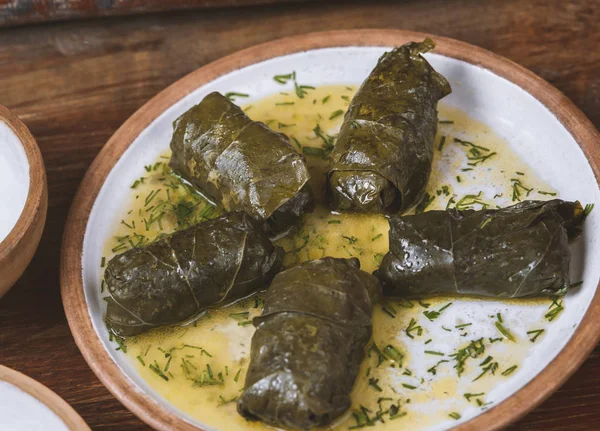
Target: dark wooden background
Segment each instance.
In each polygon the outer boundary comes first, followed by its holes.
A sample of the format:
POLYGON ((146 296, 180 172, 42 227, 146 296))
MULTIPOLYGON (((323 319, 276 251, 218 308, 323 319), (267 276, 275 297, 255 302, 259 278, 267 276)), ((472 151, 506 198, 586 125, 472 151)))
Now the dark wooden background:
MULTIPOLYGON (((50 387, 74 407, 94 430, 147 430, 149 428, 121 405, 103 386, 87 366, 74 343, 65 318, 59 289, 59 256, 65 219, 78 185, 91 162, 114 131, 140 106, 162 89, 196 68, 245 47, 284 36, 320 30, 375 27, 410 29, 456 38, 488 49, 524 65, 563 91, 600 128, 600 1, 596 0, 406 0, 395 2, 375 1, 283 4, 259 7, 189 11, 8 28, 0 29, 0 101, 24 121, 37 139, 46 163, 49 189, 48 219, 38 252, 22 278, 0 302, 0 363, 25 373, 50 387)), ((600 430, 600 350, 598 346, 585 364, 556 394, 511 429, 518 430, 600 430)))

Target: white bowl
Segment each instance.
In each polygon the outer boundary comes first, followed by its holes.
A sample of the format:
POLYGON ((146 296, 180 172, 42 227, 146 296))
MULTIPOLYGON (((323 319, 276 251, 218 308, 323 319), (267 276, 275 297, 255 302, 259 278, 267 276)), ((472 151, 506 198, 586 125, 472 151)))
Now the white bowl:
POLYGON ((69 404, 48 388, 35 380, 12 369, 0 365, 0 410, 0 430, 9 431, 89 431, 89 428, 83 420, 69 404))
POLYGON ((47 190, 45 170, 41 154, 33 137, 23 123, 6 108, 0 105, 0 298, 4 295, 21 275, 31 260, 38 246, 45 222, 47 207, 47 190))
MULTIPOLYGON (((129 198, 129 186, 140 174, 140 167, 151 163, 169 147, 173 120, 213 91, 236 91, 251 94, 248 103, 279 91, 281 87, 271 79, 274 75, 294 70, 308 85, 359 84, 366 77, 381 54, 390 48, 412 40, 423 40, 424 34, 391 30, 359 30, 310 34, 276 41, 245 50, 204 67, 177 82, 150 101, 129 119, 108 142, 86 175, 72 207, 63 245, 61 279, 63 300, 72 332, 83 355, 100 379, 128 408, 153 427, 163 430, 176 428, 185 430, 208 429, 205 425, 183 414, 168 403, 140 378, 131 363, 111 345, 103 320, 104 306, 99 287, 101 258, 105 241, 111 235, 115 220, 129 198)), ((516 64, 474 46, 441 37, 433 37, 437 44, 435 53, 426 55, 431 64, 452 82, 453 92, 444 102, 459 108, 490 127, 509 142, 520 157, 559 192, 561 198, 599 203, 600 152, 598 132, 573 104, 549 84, 516 64)), ((566 311, 554 327, 535 347, 517 375, 494 389, 494 407, 481 414, 471 413, 454 423, 462 430, 498 429, 517 419, 548 396, 583 362, 600 337, 600 295, 598 291, 600 268, 595 257, 600 255, 600 212, 597 208, 587 220, 583 237, 573 251, 573 274, 585 281, 582 287, 568 295, 566 311)), ((431 429, 444 429, 453 425, 444 424, 431 429)), ((453 313, 461 313, 461 308, 452 306, 453 313)))

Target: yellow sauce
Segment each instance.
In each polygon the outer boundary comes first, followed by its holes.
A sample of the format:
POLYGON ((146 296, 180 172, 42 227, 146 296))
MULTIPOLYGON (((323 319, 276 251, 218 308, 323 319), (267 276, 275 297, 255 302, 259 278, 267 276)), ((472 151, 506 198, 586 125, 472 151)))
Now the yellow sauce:
MULTIPOLYGON (((402 416, 376 425, 379 430, 407 429, 420 430, 448 421, 449 426, 457 420, 448 416, 474 406, 485 409, 488 401, 484 395, 467 400, 464 393, 487 393, 498 384, 511 377, 502 375, 508 366, 521 364, 533 345, 526 336, 515 334, 516 342, 486 343, 485 354, 466 360, 464 374, 459 378, 454 368, 455 362, 449 355, 466 346, 494 326, 494 320, 484 315, 462 330, 454 327, 464 323, 458 315, 452 322, 448 338, 462 337, 451 341, 439 336, 440 324, 425 317, 424 311, 438 310, 448 303, 470 302, 475 304, 480 300, 461 298, 427 299, 428 309, 414 301, 409 309, 392 303, 394 319, 380 306, 375 307, 373 321, 373 342, 382 348, 390 344, 403 354, 402 366, 392 366, 388 360, 377 367, 377 358, 372 351, 363 364, 352 394, 353 408, 327 430, 345 430, 356 423, 351 413, 365 405, 372 413, 377 411, 379 397, 400 401, 402 416), (493 376, 490 372, 473 382, 483 368, 479 365, 489 355, 500 365, 493 376), (422 329, 421 335, 408 336, 405 331, 412 318, 422 329), (427 371, 441 359, 449 361, 438 365, 435 374, 427 371), (376 379, 381 392, 368 383, 371 378, 376 379), (443 353, 443 357, 423 351, 443 353)), ((177 408, 206 425, 226 431, 273 429, 260 423, 248 422, 237 414, 234 399, 242 392, 254 326, 244 324, 261 310, 251 298, 218 311, 211 311, 193 324, 182 327, 155 330, 128 340, 126 354, 137 367, 140 374, 156 391, 177 408)), ((432 175, 426 193, 434 197, 427 209, 444 209, 452 197, 455 203, 466 194, 480 194, 478 200, 492 206, 506 206, 513 203, 514 179, 518 179, 524 188, 517 187, 520 199, 525 199, 528 188, 531 200, 551 198, 537 191, 552 192, 511 149, 508 144, 482 123, 472 120, 461 111, 439 104, 440 120, 453 122, 439 124, 432 175), (454 141, 454 137, 472 142, 487 149, 483 154, 497 153, 476 166, 468 166, 469 147, 454 141), (444 147, 438 150, 443 135, 445 139, 444 147)), ((382 215, 333 214, 322 203, 313 213, 306 215, 302 227, 292 236, 278 242, 287 251, 284 266, 325 256, 358 257, 364 271, 373 272, 388 249, 388 223, 382 215)), ((273 129, 286 133, 295 144, 304 147, 323 148, 323 141, 314 131, 317 123, 325 137, 336 134, 344 115, 333 115, 339 110, 345 111, 357 87, 327 86, 312 90, 302 99, 292 93, 274 95, 244 108, 252 119, 265 122, 273 129)), ((161 165, 156 170, 145 173, 146 179, 132 190, 132 204, 123 214, 124 222, 115 228, 115 236, 106 243, 105 256, 107 260, 132 245, 122 238, 132 233, 131 225, 149 241, 158 235, 179 228, 177 214, 179 201, 192 208, 188 221, 201 220, 207 209, 185 186, 176 183, 167 197, 165 178, 171 178, 167 168, 161 165), (160 224, 154 220, 145 230, 151 211, 147 200, 149 193, 157 193, 152 202, 163 206, 164 213, 160 224)), ((313 177, 313 187, 321 201, 326 160, 318 156, 306 155, 313 177)), ((502 301, 502 307, 525 307, 539 314, 537 306, 544 301, 502 301)), ((160 162, 166 162, 170 154, 165 154, 160 162)))

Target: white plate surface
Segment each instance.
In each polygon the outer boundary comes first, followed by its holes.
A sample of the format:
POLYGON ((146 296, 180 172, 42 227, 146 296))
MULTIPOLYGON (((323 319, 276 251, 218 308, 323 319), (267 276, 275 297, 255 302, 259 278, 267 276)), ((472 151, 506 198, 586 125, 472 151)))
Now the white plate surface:
MULTIPOLYGON (((108 340, 108 333, 102 319, 105 307, 100 290, 100 262, 105 242, 110 236, 130 197, 130 185, 139 177, 144 165, 154 162, 161 153, 168 149, 174 120, 212 91, 250 93, 249 103, 282 90, 272 77, 295 70, 303 84, 315 86, 337 84, 360 84, 386 49, 378 47, 345 47, 321 49, 288 55, 252 65, 225 75, 191 93, 166 111, 145 129, 124 154, 109 175, 93 207, 85 233, 83 257, 83 276, 85 293, 94 326, 108 353, 137 388, 191 422, 202 425, 169 405, 140 378, 131 364, 108 340)), ((448 78, 454 90, 443 102, 459 108, 472 117, 486 124, 510 143, 519 156, 529 164, 539 177, 558 190, 560 198, 600 204, 600 192, 591 168, 576 141, 549 110, 521 88, 487 70, 462 61, 429 53, 427 58, 438 71, 448 78)), ((590 304, 600 277, 600 265, 594 263, 594 256, 600 256, 600 208, 596 208, 586 222, 584 235, 573 248, 572 280, 584 280, 583 287, 567 295, 565 310, 541 341, 537 343, 517 373, 489 394, 496 404, 515 393, 549 364, 570 339, 590 304)), ((481 310, 473 310, 473 305, 452 306, 446 315, 449 319, 462 313, 490 313, 494 308, 493 301, 489 306, 479 302, 481 310)), ((480 410, 473 408, 462 415, 461 423, 479 414, 480 410)), ((505 319, 519 319, 519 309, 512 314, 505 315, 505 319)), ((431 429, 444 429, 458 422, 448 422, 431 429)))

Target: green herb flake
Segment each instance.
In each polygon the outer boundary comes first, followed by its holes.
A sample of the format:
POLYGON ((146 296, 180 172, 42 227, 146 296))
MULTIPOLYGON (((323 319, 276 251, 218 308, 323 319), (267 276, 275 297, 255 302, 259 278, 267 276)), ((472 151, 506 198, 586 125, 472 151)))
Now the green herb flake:
POLYGON ((328 223, 329 224, 340 224, 341 222, 340 220, 334 219, 333 220, 329 220, 328 223))
POLYGON ((534 343, 537 339, 545 330, 543 329, 539 329, 537 330, 526 331, 528 335, 534 335, 532 336, 534 337, 530 338, 530 342, 534 343))
POLYGON ((440 356, 445 356, 444 353, 436 351, 433 351, 427 350, 423 352, 426 354, 440 356))
POLYGON ((329 95, 325 96, 322 100, 322 104, 325 104, 330 100, 331 96, 332 95, 329 95))
POLYGON ((523 193, 526 193, 525 197, 528 197, 529 195, 533 190, 533 188, 528 188, 519 180, 521 179, 511 179, 512 186, 513 188, 512 201, 521 201, 522 199, 523 193))
POLYGON ((485 374, 490 373, 494 375, 499 366, 498 362, 492 361, 492 357, 490 356, 479 365, 481 366, 485 366, 482 368, 482 372, 472 381, 474 382, 478 380, 484 376, 485 374))
POLYGON ((548 311, 545 315, 544 317, 550 322, 552 322, 564 309, 562 302, 558 297, 554 297, 548 311))
POLYGON ((296 79, 296 75, 295 70, 293 73, 287 74, 277 75, 273 77, 274 80, 280 84, 286 84, 288 81, 296 79))
POLYGON ((537 193, 543 195, 553 196, 557 196, 557 193, 553 192, 549 192, 538 190, 537 193))
POLYGON ((461 416, 459 413, 456 412, 452 412, 447 415, 453 419, 458 420, 462 417, 461 416))
POLYGON ((439 144, 437 149, 441 152, 443 149, 446 139, 446 137, 445 136, 441 136, 439 144))
POLYGON ((383 349, 383 354, 388 358, 401 366, 403 358, 403 354, 396 348, 389 344, 383 349))
POLYGON ((424 315, 431 321, 433 321, 437 319, 443 311, 452 305, 451 301, 438 310, 428 310, 423 312, 424 315))
POLYGON ((471 398, 475 398, 480 397, 485 395, 485 393, 481 392, 483 393, 466 393, 463 395, 468 402, 471 402, 471 398))
POLYGON ((405 331, 406 334, 409 338, 414 339, 414 335, 412 333, 416 331, 416 335, 419 336, 422 334, 422 327, 419 325, 417 325, 417 321, 413 318, 412 317, 405 331))
POLYGON ((372 377, 373 378, 369 378, 368 382, 369 386, 373 387, 376 391, 381 392, 382 392, 382 389, 378 384, 379 379, 376 379, 372 377))
POLYGON ((381 306, 382 311, 392 318, 395 318, 396 316, 397 311, 394 308, 390 303, 389 303, 386 304, 381 306))
POLYGON ((501 334, 509 340, 513 342, 515 342, 516 341, 514 337, 510 331, 504 327, 500 321, 496 321, 495 324, 496 327, 501 334))
POLYGON ((237 98, 248 98, 249 96, 248 94, 235 92, 227 92, 225 95, 225 97, 229 100, 233 102, 237 98))
POLYGON ((518 367, 517 365, 513 365, 501 373, 502 376, 507 376, 513 373, 518 367))
POLYGON ((343 115, 344 111, 340 109, 339 109, 335 111, 330 115, 329 120, 332 120, 342 115, 343 115))
POLYGON ((169 381, 169 379, 163 372, 155 361, 155 363, 154 364, 150 364, 149 367, 151 370, 161 378, 166 381, 169 381))

